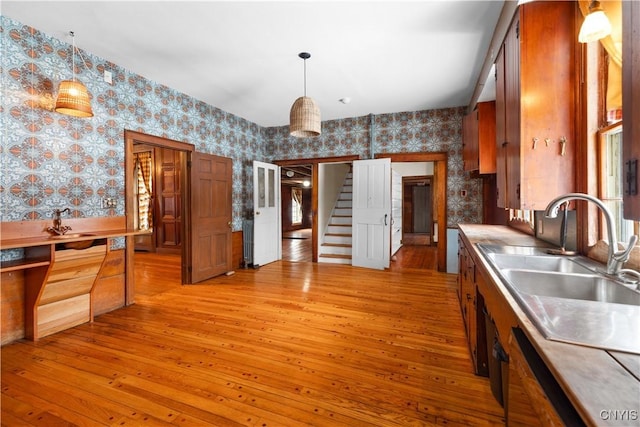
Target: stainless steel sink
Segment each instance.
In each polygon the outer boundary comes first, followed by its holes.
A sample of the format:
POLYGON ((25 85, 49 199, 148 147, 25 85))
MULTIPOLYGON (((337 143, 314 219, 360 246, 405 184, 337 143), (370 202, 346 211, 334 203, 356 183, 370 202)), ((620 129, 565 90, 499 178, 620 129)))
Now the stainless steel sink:
POLYGON ((604 302, 640 306, 640 294, 612 280, 595 275, 561 274, 506 269, 501 272, 516 291, 527 294, 559 298, 604 302))
POLYGON ((499 269, 518 269, 557 272, 570 273, 593 274, 593 271, 581 265, 569 258, 555 256, 535 255, 519 255, 495 253, 490 253, 488 256, 499 269))
POLYGON ((501 279, 504 285, 546 339, 612 350, 616 350, 640 354, 640 335, 637 330, 640 323, 640 293, 602 273, 603 266, 583 256, 557 257, 548 255, 544 248, 477 244, 480 250, 501 279))

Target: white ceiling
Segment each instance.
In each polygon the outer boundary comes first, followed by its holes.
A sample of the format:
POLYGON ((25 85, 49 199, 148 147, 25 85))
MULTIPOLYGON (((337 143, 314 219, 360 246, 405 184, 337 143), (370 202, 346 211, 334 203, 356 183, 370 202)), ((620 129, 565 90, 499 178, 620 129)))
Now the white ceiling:
POLYGON ((303 92, 303 60, 298 57, 298 52, 309 51, 312 57, 307 61, 307 94, 318 102, 324 120, 365 115, 442 108, 468 105, 473 94, 504 0, 494 1, 279 1, 48 1, 2 0, 2 14, 70 43, 69 31, 74 30, 77 47, 136 73, 263 126, 283 126, 288 124, 290 106, 303 92), (349 105, 338 102, 343 97, 351 98, 349 105))

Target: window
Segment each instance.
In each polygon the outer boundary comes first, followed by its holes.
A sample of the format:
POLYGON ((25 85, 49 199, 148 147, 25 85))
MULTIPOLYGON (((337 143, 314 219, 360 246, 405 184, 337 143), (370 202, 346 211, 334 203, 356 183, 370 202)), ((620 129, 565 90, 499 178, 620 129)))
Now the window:
POLYGON ((302 211, 302 189, 293 187, 291 192, 292 198, 292 213, 291 211, 292 219, 292 225, 301 225, 303 216, 302 211))
MULTIPOLYGON (((622 141, 623 143, 622 121, 601 129, 598 133, 600 174, 599 179, 599 197, 607 206, 615 219, 614 230, 620 243, 624 243, 628 241, 631 235, 638 233, 638 223, 630 220, 625 220, 623 217, 622 185, 623 181, 622 166, 622 141)), ((606 230, 602 227, 602 238, 607 239, 607 236, 604 235, 606 230)), ((600 221, 603 223, 604 219, 600 221)))

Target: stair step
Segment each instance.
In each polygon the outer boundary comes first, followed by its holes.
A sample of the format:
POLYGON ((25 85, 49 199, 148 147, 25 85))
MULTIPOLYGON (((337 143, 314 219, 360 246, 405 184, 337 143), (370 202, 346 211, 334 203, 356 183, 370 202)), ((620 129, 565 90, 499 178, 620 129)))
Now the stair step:
POLYGON ((336 247, 349 248, 353 246, 350 244, 331 243, 330 243, 324 243, 320 246, 332 247, 336 247))
POLYGON ((336 254, 321 254, 318 256, 323 258, 342 259, 348 259, 348 260, 352 259, 352 256, 350 255, 336 254))
POLYGON ((325 236, 345 237, 352 237, 352 234, 350 233, 325 233, 325 236))
POLYGON ((342 227, 352 227, 352 225, 351 223, 347 224, 335 223, 331 223, 327 225, 329 226, 342 227))

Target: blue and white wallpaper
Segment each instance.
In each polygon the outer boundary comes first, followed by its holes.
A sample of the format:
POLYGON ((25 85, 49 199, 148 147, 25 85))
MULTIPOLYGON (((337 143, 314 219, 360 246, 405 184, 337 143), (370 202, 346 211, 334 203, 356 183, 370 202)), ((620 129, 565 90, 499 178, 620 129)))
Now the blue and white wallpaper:
POLYGON ((2 131, 0 149, 0 221, 20 221, 50 218, 54 208, 70 206, 74 217, 124 216, 124 130, 128 129, 194 144, 197 151, 228 157, 233 160, 233 230, 240 230, 242 221, 252 210, 252 161, 355 155, 370 159, 372 153, 384 153, 444 151, 449 153, 448 178, 448 225, 452 227, 461 222, 481 222, 482 196, 480 180, 470 178, 462 169, 462 108, 384 114, 322 122, 322 137, 300 140, 289 136, 287 127, 265 128, 134 73, 85 51, 75 57, 76 78, 86 85, 92 97, 94 118, 72 118, 53 111, 55 92, 60 82, 71 77, 71 45, 2 15, 0 23, 2 102, 0 108, 2 131), (106 196, 119 201, 115 209, 103 209, 100 202, 106 196), (113 74, 113 85, 98 77, 106 69, 113 74))

